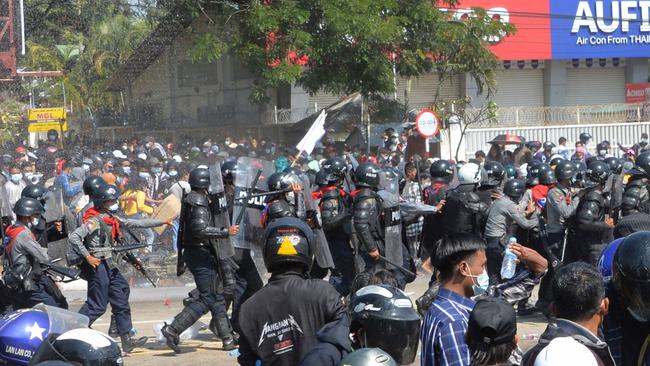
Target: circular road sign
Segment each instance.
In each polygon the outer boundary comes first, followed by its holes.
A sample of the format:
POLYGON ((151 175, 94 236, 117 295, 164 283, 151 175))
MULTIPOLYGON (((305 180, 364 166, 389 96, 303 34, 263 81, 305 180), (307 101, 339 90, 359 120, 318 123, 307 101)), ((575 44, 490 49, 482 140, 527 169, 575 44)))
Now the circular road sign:
POLYGON ((416 128, 420 135, 424 138, 431 138, 438 134, 440 127, 440 121, 436 115, 432 110, 423 110, 417 115, 416 120, 416 128))

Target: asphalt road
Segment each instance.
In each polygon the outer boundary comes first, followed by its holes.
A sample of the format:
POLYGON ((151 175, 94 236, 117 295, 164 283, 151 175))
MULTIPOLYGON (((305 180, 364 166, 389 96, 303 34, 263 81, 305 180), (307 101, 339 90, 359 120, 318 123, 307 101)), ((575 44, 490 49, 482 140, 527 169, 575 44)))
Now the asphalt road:
MULTIPOLYGON (((143 335, 151 337, 144 349, 140 349, 125 358, 125 365, 141 365, 172 366, 196 364, 237 365, 236 358, 221 349, 221 343, 217 341, 208 329, 200 331, 196 339, 189 340, 182 343, 182 353, 177 355, 155 339, 154 327, 161 322, 169 320, 182 309, 182 300, 193 287, 168 287, 166 288, 133 288, 131 292, 133 322, 139 336, 143 335)), ((518 318, 518 333, 520 340, 520 347, 525 350, 533 346, 537 340, 530 340, 543 332, 547 322, 541 315, 518 318)), ((428 281, 428 275, 419 275, 415 282, 407 286, 406 292, 415 300, 426 288, 428 281)), ((85 290, 64 291, 71 305, 71 310, 77 310, 85 300, 85 290)), ((93 327, 101 331, 107 332, 110 319, 110 310, 106 315, 98 320, 93 327)), ((210 319, 209 315, 201 319, 205 324, 209 324, 210 319)), ((416 359, 416 366, 420 362, 416 359)))

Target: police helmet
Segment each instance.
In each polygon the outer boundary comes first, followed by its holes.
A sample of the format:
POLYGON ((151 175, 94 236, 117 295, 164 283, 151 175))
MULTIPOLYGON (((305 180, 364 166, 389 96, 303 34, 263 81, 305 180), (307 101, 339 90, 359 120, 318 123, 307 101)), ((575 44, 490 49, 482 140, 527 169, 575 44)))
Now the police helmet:
POLYGON ((117 343, 110 337, 96 330, 87 328, 81 328, 68 331, 62 334, 53 333, 48 335, 31 359, 30 364, 40 364, 49 361, 64 361, 75 365, 86 366, 122 366, 123 362, 121 350, 117 343))
POLYGON ((313 250, 314 236, 313 232, 305 222, 299 219, 291 217, 285 217, 273 221, 269 224, 264 233, 262 242, 264 243, 263 251, 264 263, 268 271, 272 273, 279 270, 282 266, 289 265, 295 265, 302 266, 305 271, 309 271, 312 265, 313 259, 313 250))
POLYGON ((564 180, 571 179, 576 176, 577 172, 576 166, 570 161, 564 160, 560 162, 555 166, 555 175, 558 180, 564 180))
POLYGON ((609 157, 604 160, 605 163, 609 165, 610 171, 613 174, 621 174, 623 166, 621 161, 619 158, 613 157, 609 157))
POLYGON ((560 162, 564 160, 566 160, 562 157, 557 156, 553 158, 552 158, 550 162, 550 165, 553 167, 557 165, 560 162))
POLYGON ((119 190, 116 186, 107 184, 103 184, 103 185, 96 189, 91 197, 92 200, 95 207, 98 207, 105 202, 118 199, 120 194, 119 190))
POLYGON ((364 330, 365 347, 377 347, 387 352, 399 364, 409 364, 414 361, 418 347, 420 327, 420 318, 408 296, 398 289, 387 285, 371 285, 360 289, 353 295, 350 304, 351 320, 350 331, 355 334, 360 328, 364 330))
POLYGON ((292 166, 288 166, 284 171, 287 175, 294 174, 292 175, 300 176, 304 174, 304 172, 300 169, 298 167, 292 166))
POLYGON ((650 298, 648 295, 650 292, 650 232, 646 231, 642 231, 627 236, 621 243, 614 257, 613 276, 614 287, 622 298, 624 307, 628 309, 633 317, 640 321, 645 322, 650 321, 650 298))
POLYGON ((539 167, 542 163, 537 160, 533 160, 528 163, 526 168, 527 174, 527 178, 534 178, 538 175, 539 167))
POLYGON ((23 189, 21 193, 21 197, 27 197, 35 199, 41 202, 44 202, 49 191, 48 189, 41 185, 36 184, 32 184, 27 186, 23 189))
POLYGON ((556 146, 553 142, 547 141, 543 143, 543 150, 548 151, 552 151, 552 149, 556 146))
POLYGON ((584 144, 587 144, 590 139, 592 139, 592 135, 590 133, 586 132, 582 132, 579 136, 579 140, 584 144))
POLYGON ((430 175, 433 182, 448 182, 452 179, 454 172, 454 165, 447 160, 441 160, 436 161, 432 163, 429 169, 430 175))
POLYGON ((190 173, 188 181, 192 189, 206 189, 210 187, 210 174, 209 169, 205 168, 194 168, 190 173))
POLYGON ((106 184, 106 183, 103 178, 102 178, 98 176, 92 176, 87 178, 86 178, 83 183, 83 188, 84 194, 89 195, 87 196, 92 196, 93 192, 102 185, 106 184))
POLYGON ((279 172, 271 174, 267 180, 267 183, 269 191, 283 190, 289 188, 290 186, 289 182, 286 180, 287 174, 283 172, 279 172))
POLYGON ((18 200, 15 204, 13 210, 16 215, 20 217, 29 217, 44 212, 44 209, 41 203, 37 200, 33 198, 27 197, 23 197, 18 200))
POLYGON ((225 178, 232 179, 234 175, 239 169, 239 167, 236 161, 225 161, 221 166, 221 172, 223 177, 225 178))
POLYGON ((336 184, 340 181, 338 174, 329 169, 323 168, 317 172, 315 178, 315 183, 320 186, 328 186, 336 184))
POLYGON ((504 168, 506 174, 506 178, 516 178, 517 176, 517 171, 515 167, 511 165, 505 165, 504 168))
POLYGON ((607 181, 610 172, 609 165, 603 161, 594 161, 589 165, 587 170, 584 175, 585 181, 585 186, 593 186, 599 184, 604 185, 607 181))
POLYGON ((650 151, 639 154, 641 155, 636 158, 634 167, 630 173, 634 175, 643 175, 650 178, 650 151))
POLYGON ((347 165, 345 161, 340 158, 336 157, 325 160, 322 164, 322 168, 328 170, 332 173, 342 177, 345 173, 347 169, 347 165))
POLYGON ((373 163, 362 163, 357 167, 355 171, 356 185, 359 187, 372 188, 376 188, 379 186, 380 174, 381 169, 377 165, 373 163))
POLYGON ((485 171, 487 176, 487 180, 483 184, 495 186, 501 183, 505 177, 505 170, 502 164, 498 162, 494 161, 487 161, 483 167, 485 171))
POLYGON ((518 179, 511 179, 506 182, 503 189, 504 194, 509 197, 515 202, 519 202, 525 192, 526 188, 525 181, 518 179))
POLYGON ((623 196, 621 202, 621 212, 622 216, 627 216, 633 213, 638 212, 639 208, 640 200, 640 193, 638 188, 633 188, 626 191, 623 196))
POLYGON ((342 361, 341 365, 352 366, 396 366, 398 365, 390 355, 379 348, 361 348, 346 356, 342 361))
POLYGON ((459 184, 462 185, 477 184, 481 182, 481 173, 480 175, 481 170, 478 164, 472 163, 467 163, 462 166, 458 171, 458 176, 459 184))

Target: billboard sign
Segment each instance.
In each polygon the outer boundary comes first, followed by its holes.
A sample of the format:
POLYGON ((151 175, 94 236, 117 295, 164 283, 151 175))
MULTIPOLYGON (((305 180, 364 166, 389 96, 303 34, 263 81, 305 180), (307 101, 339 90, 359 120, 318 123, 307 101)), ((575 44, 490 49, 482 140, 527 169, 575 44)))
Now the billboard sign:
POLYGON ((650 101, 650 83, 627 83, 626 86, 626 103, 645 103, 650 101))

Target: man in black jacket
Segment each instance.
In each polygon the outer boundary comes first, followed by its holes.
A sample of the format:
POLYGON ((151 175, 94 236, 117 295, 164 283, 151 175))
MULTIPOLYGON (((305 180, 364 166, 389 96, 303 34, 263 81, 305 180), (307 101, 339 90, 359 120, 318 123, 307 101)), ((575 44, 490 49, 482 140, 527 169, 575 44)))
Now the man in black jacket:
POLYGON ((533 366, 538 355, 553 339, 560 337, 571 337, 585 346, 600 360, 600 364, 607 366, 614 366, 615 364, 608 345, 598 337, 598 331, 609 308, 609 300, 605 294, 605 287, 603 277, 595 267, 582 262, 576 262, 560 268, 553 279, 552 284, 552 310, 556 318, 555 323, 550 323, 541 337, 539 343, 524 355, 521 365, 526 366, 533 366))
POLYGON ((320 342, 317 333, 327 325, 331 329, 341 327, 340 332, 332 331, 337 334, 347 334, 349 325, 347 315, 338 293, 329 283, 321 280, 309 279, 308 274, 313 261, 314 234, 306 223, 296 218, 288 217, 276 219, 268 225, 263 238, 265 266, 272 275, 267 285, 246 301, 242 306, 240 316, 240 326, 241 330, 239 363, 246 366, 255 364, 259 360, 265 365, 296 365, 314 347, 320 342))

